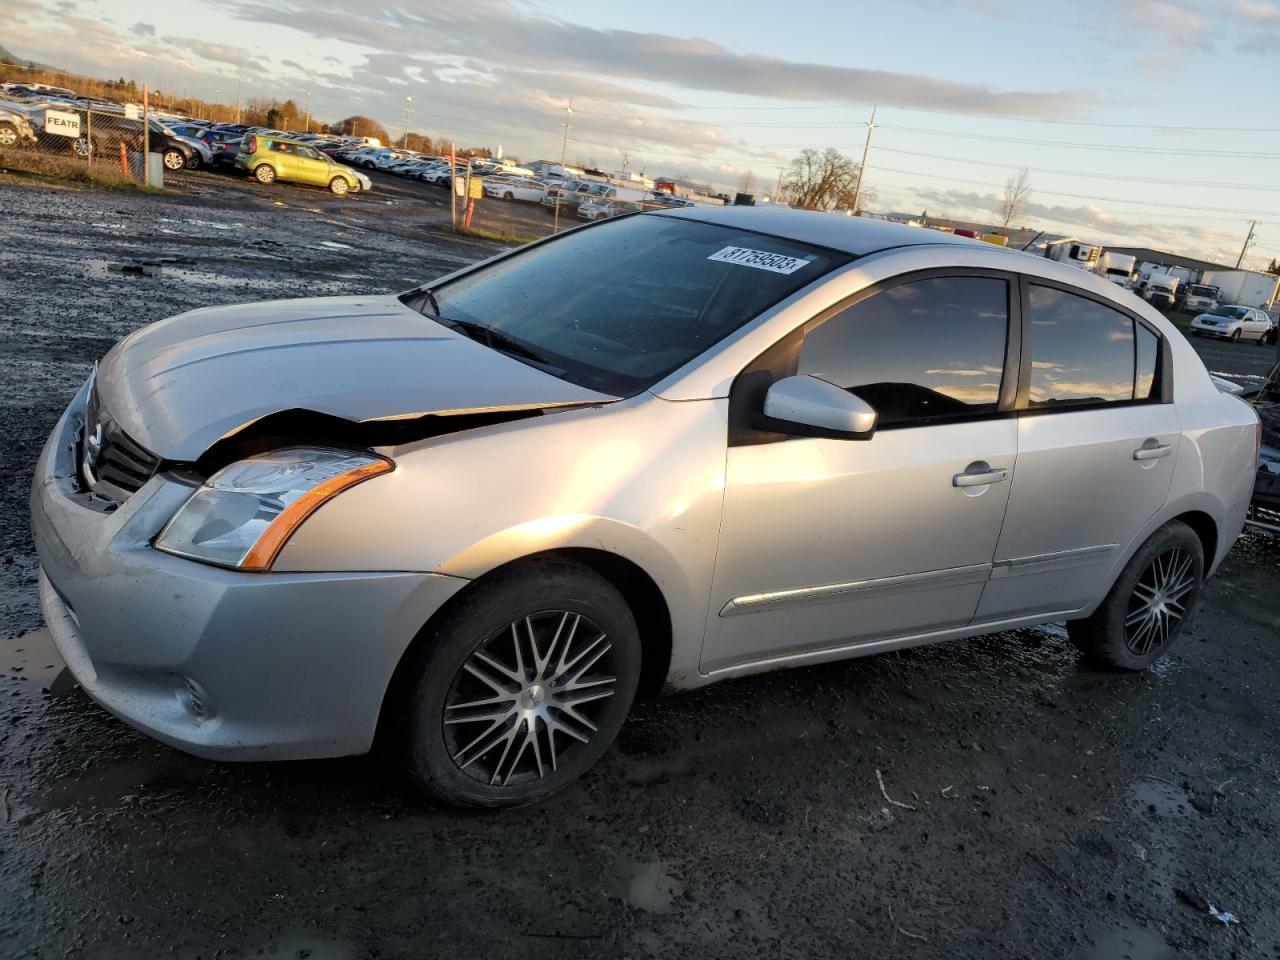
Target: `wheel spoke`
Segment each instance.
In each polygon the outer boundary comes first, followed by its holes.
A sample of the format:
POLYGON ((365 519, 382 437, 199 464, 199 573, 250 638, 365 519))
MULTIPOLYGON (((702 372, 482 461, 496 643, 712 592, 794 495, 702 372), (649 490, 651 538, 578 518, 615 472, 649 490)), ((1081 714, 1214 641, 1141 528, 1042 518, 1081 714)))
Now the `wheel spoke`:
MULTIPOLYGON (((443 720, 445 724, 458 724, 500 720, 512 716, 515 711, 510 708, 499 711, 484 713, 470 713, 447 717, 443 720)), ((457 707, 449 707, 451 711, 457 707)))
POLYGON ((493 736, 504 724, 503 719, 493 721, 489 727, 453 757, 454 761, 459 764, 460 769, 464 769, 491 750, 508 735, 504 732, 497 736, 493 736))
POLYGON ((610 650, 612 645, 608 642, 607 635, 601 634, 587 649, 577 656, 567 667, 564 673, 558 674, 555 679, 559 680, 566 673, 573 670, 573 676, 564 682, 566 686, 571 686, 577 682, 580 677, 604 656, 610 650), (587 661, 579 667, 578 664, 589 656, 587 661))
MULTIPOLYGON (((517 681, 523 685, 527 681, 528 677, 525 667, 521 644, 520 632, 516 623, 511 623, 511 631, 516 664, 515 673, 517 681)), ((527 616, 524 621, 530 635, 530 641, 532 644, 532 628, 527 616)), ((536 646, 533 654, 536 658, 536 646)))
POLYGON ((1140 622, 1150 614, 1150 607, 1144 605, 1129 614, 1125 620, 1125 627, 1130 627, 1140 622))
MULTIPOLYGON (((478 661, 506 678, 519 685, 523 685, 523 677, 508 668, 481 651, 476 651, 472 656, 473 660, 478 661)), ((473 666, 468 663, 468 667, 473 666)))

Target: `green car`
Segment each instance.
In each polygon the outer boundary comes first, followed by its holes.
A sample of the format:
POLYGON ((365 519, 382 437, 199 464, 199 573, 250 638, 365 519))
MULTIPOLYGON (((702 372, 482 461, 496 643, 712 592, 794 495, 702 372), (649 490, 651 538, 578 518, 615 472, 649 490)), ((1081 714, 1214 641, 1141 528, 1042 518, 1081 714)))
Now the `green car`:
POLYGON ((238 168, 252 174, 260 183, 269 184, 277 180, 290 181, 327 187, 333 193, 338 195, 369 188, 371 184, 366 177, 347 167, 336 163, 307 143, 281 137, 247 133, 242 140, 235 162, 238 168))

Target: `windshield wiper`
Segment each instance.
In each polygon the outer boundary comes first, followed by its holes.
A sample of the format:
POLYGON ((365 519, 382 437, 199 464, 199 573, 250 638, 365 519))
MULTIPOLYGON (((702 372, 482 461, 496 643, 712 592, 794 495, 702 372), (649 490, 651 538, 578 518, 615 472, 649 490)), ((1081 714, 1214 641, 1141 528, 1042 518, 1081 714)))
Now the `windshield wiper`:
POLYGON ((437 318, 442 318, 442 313, 439 302, 432 288, 425 288, 423 292, 427 300, 430 304, 437 318))
POLYGON ((547 358, 525 343, 491 327, 475 322, 437 316, 442 323, 476 341, 481 342, 495 350, 526 359, 554 370, 560 369, 550 362, 547 358))

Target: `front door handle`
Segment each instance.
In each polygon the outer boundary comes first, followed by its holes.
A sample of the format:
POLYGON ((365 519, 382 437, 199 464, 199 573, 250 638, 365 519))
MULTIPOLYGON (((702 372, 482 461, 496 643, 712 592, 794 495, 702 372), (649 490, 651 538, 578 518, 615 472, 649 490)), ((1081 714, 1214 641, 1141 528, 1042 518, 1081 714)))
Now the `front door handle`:
POLYGON ((1008 473, 1007 469, 1000 468, 974 471, 968 471, 954 475, 952 481, 954 487, 967 487, 984 486, 1005 481, 1008 473))
POLYGON ((1136 461, 1144 461, 1162 458, 1169 455, 1172 451, 1172 446, 1168 444, 1161 444, 1157 442, 1149 441, 1133 452, 1133 459, 1136 461))

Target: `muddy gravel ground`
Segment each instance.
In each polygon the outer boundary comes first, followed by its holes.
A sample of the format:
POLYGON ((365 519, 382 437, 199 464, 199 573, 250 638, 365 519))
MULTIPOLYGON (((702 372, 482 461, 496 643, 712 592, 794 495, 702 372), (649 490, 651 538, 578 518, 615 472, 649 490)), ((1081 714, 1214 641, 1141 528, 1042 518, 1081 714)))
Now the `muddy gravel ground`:
POLYGON ((465 816, 424 805, 383 757, 272 765, 215 765, 155 744, 104 713, 68 682, 41 626, 27 518, 28 477, 42 441, 96 356, 135 326, 199 304, 282 296, 397 290, 495 249, 433 231, 427 201, 370 196, 339 202, 316 192, 231 189, 208 177, 174 198, 0 183, 0 404, 0 637, 0 733, 0 957, 588 957, 977 957, 1127 958, 1280 956, 1280 658, 1280 541, 1246 536, 1210 585, 1177 650, 1156 669, 1130 676, 1086 669, 1055 626, 739 681, 638 707, 611 753, 577 786, 537 808, 465 816), (169 258, 149 276, 114 271, 123 260, 169 258), (1240 922, 1214 920, 1209 904, 1240 922))

